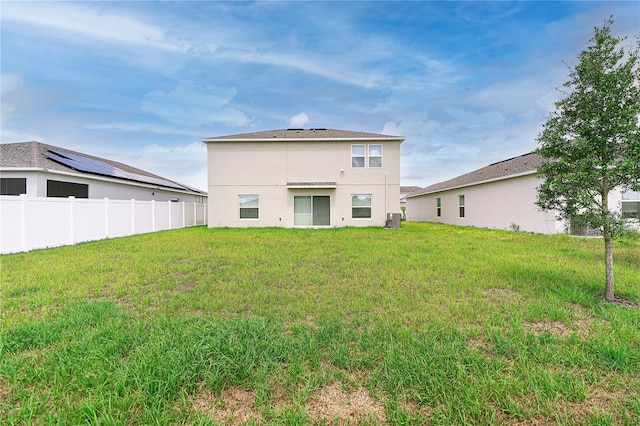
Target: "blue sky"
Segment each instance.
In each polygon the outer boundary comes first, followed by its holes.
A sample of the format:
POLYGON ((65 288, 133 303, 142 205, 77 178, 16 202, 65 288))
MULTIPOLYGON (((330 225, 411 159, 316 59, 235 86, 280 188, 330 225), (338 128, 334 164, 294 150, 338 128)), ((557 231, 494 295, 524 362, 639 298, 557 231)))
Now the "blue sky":
POLYGON ((610 15, 614 15, 613 34, 633 39, 640 34, 640 1, 533 2, 366 2, 362 1, 288 2, 157 2, 149 1, 77 2, 1 2, 1 142, 36 140, 123 162, 206 191, 206 150, 201 138, 289 127, 325 127, 405 136, 402 146, 401 184, 425 186, 494 162, 531 151, 549 111, 561 95, 556 89, 567 80, 569 69, 592 36, 594 26, 601 26, 610 15))

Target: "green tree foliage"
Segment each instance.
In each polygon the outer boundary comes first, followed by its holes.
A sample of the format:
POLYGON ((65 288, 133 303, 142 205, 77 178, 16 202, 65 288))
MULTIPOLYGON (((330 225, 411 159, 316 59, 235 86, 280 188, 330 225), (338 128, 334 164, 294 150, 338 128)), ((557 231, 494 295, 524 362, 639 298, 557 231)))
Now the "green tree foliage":
POLYGON ((605 244, 606 283, 605 300, 614 301, 614 291, 612 240, 623 228, 623 221, 619 213, 610 210, 609 193, 614 189, 635 190, 640 189, 640 75, 639 44, 629 49, 622 45, 624 38, 616 38, 611 33, 612 17, 603 26, 595 28, 595 33, 588 46, 579 56, 579 63, 570 71, 569 78, 560 91, 567 96, 555 104, 556 109, 551 114, 538 138, 539 146, 537 152, 547 160, 538 170, 544 179, 544 183, 538 188, 538 206, 545 210, 556 210, 560 219, 568 220, 574 226, 587 225, 601 230, 605 244))

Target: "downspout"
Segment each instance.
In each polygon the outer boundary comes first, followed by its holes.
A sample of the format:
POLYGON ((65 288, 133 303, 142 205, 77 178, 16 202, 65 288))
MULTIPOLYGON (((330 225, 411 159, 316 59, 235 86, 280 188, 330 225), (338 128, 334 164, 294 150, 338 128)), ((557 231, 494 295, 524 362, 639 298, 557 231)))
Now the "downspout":
POLYGON ((389 178, 389 174, 385 172, 385 221, 388 216, 389 210, 389 199, 388 201, 389 195, 389 184, 388 180, 389 178))

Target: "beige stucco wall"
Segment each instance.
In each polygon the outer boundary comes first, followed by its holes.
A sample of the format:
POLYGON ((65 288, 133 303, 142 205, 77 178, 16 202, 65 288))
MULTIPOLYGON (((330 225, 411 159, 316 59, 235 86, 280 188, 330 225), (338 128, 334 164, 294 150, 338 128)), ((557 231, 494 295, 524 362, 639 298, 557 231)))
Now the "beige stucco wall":
POLYGON ((209 212, 208 223, 210 227, 227 227, 273 226, 294 227, 293 196, 320 195, 330 196, 331 215, 330 226, 384 226, 387 213, 399 213, 400 181, 400 142, 394 141, 280 141, 234 141, 208 142, 208 178, 209 212), (383 168, 351 168, 351 148, 352 144, 383 144, 383 168), (351 194, 372 194, 372 219, 351 219, 351 194), (258 219, 240 219, 238 195, 260 195, 258 219), (291 188, 286 185, 293 182, 306 184, 335 182, 335 188, 291 188))
POLYGON ((555 220, 555 212, 549 211, 541 211, 535 204, 537 197, 536 189, 541 183, 538 177, 532 174, 522 176, 415 197, 408 197, 407 202, 407 219, 414 221, 427 221, 466 226, 484 227, 495 229, 509 229, 517 225, 519 230, 546 234, 564 232, 564 224, 555 220), (459 195, 465 195, 465 218, 459 218, 459 195), (440 218, 436 217, 436 201, 437 197, 441 198, 442 213, 440 218))

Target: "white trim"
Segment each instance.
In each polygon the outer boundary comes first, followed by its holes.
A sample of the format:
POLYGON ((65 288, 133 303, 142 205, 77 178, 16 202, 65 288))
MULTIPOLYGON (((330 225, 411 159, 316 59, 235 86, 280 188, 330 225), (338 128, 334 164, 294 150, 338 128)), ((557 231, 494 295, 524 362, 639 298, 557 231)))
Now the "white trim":
MULTIPOLYGON (((361 193, 359 194, 351 194, 351 218, 352 220, 361 221, 371 221, 373 217, 373 194, 369 193, 361 193), (353 204, 353 197, 356 196, 369 196, 370 206, 369 204, 370 216, 368 217, 354 217, 353 214, 354 205, 353 204)), ((358 208, 367 208, 365 207, 355 207, 358 208)))
POLYGON ((331 202, 332 204, 332 199, 331 195, 318 194, 316 195, 299 195, 293 195, 292 199, 293 203, 293 228, 328 228, 332 226, 332 210, 331 202), (313 225, 313 199, 317 197, 325 197, 329 198, 329 225, 313 225), (311 217, 312 225, 295 225, 296 214, 295 209, 295 197, 309 197, 311 200, 311 217))
POLYGON ((351 168, 354 169, 358 169, 367 168, 367 144, 351 144, 351 168), (353 150, 354 147, 363 147, 363 152, 362 156, 358 155, 354 155, 353 150), (362 158, 363 162, 362 166, 354 166, 353 158, 362 158))
POLYGON ((260 195, 258 194, 238 194, 238 219, 243 221, 248 220, 253 220, 255 221, 260 219, 260 195), (244 197, 242 196, 247 197, 253 196, 257 197, 257 201, 258 205, 257 207, 242 207, 242 204, 240 200, 240 197, 244 197), (258 213, 258 217, 243 218, 241 215, 242 209, 257 209, 258 213))
POLYGON ((383 156, 383 145, 381 144, 367 144, 367 150, 366 148, 367 158, 367 167, 369 168, 380 169, 384 167, 383 156), (372 145, 379 146, 380 146, 380 155, 378 156, 371 156, 370 152, 370 148, 372 145), (371 166, 370 158, 380 158, 380 166, 371 166))

